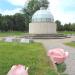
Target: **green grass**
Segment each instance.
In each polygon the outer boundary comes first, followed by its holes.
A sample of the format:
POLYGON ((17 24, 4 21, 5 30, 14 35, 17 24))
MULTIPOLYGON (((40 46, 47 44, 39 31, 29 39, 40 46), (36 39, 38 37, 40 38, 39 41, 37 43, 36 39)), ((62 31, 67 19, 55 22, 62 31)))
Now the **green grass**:
POLYGON ((66 43, 64 44, 72 47, 75 47, 75 42, 67 42, 69 43, 66 43))
POLYGON ((24 33, 26 32, 21 32, 15 31, 13 32, 0 32, 0 37, 11 36, 18 36, 26 34, 24 33))
POLYGON ((73 31, 61 31, 57 33, 61 34, 75 34, 75 32, 73 31))
POLYGON ((44 47, 43 48, 42 44, 38 43, 35 43, 25 44, 13 42, 13 43, 0 42, 0 75, 6 75, 9 70, 10 69, 12 65, 17 64, 22 64, 29 67, 29 75, 58 75, 55 71, 51 61, 49 61, 48 56, 47 58, 46 53, 44 47))

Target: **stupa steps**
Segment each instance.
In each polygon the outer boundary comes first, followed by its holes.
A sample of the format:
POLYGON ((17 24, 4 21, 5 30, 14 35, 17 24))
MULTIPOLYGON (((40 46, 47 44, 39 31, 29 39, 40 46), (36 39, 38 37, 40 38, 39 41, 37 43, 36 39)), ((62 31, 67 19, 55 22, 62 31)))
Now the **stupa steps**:
POLYGON ((23 36, 22 37, 30 39, 59 39, 70 38, 66 36, 68 35, 60 34, 26 34, 23 36))

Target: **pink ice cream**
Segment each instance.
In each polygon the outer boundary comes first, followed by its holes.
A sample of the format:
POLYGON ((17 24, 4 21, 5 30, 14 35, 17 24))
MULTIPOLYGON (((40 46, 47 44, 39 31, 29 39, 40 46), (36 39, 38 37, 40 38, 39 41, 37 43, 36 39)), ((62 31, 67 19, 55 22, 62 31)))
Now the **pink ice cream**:
POLYGON ((53 49, 49 50, 47 55, 53 59, 54 63, 61 64, 59 63, 63 63, 68 56, 70 54, 68 52, 64 52, 64 49, 58 48, 53 49))
POLYGON ((21 65, 13 65, 9 71, 7 75, 28 75, 28 66, 26 69, 25 66, 21 65))

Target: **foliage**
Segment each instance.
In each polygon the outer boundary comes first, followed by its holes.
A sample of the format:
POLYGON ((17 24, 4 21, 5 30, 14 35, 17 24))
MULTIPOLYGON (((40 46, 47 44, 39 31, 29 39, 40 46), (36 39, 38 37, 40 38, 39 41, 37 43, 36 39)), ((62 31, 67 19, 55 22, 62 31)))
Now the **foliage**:
POLYGON ((40 7, 45 7, 47 9, 48 8, 48 4, 49 4, 48 0, 39 0, 40 4, 40 7))
POLYGON ((28 21, 28 25, 31 21, 32 16, 34 13, 35 12, 40 9, 39 2, 38 0, 30 0, 26 8, 25 6, 23 9, 23 13, 28 16, 25 17, 28 19, 27 23, 28 21))
POLYGON ((74 31, 75 31, 75 23, 72 23, 71 26, 71 30, 74 31))
POLYGON ((23 9, 23 13, 26 13, 31 17, 34 13, 35 12, 41 8, 39 7, 46 7, 47 9, 49 2, 46 0, 30 0, 26 8, 25 6, 23 9))
POLYGON ((23 14, 19 13, 14 14, 16 15, 8 15, 2 16, 1 14, 0 19, 0 31, 4 32, 5 31, 28 31, 26 30, 27 28, 25 22, 25 18, 23 14))
POLYGON ((63 25, 60 24, 62 23, 58 20, 55 21, 55 22, 57 26, 57 31, 63 31, 63 25))
POLYGON ((12 65, 17 64, 22 64, 29 67, 29 75, 58 75, 55 71, 53 67, 51 61, 49 64, 49 62, 44 49, 42 45, 38 43, 32 43, 28 44, 20 43, 13 42, 13 43, 0 42, 0 75, 6 75, 9 70, 10 69, 12 65))
POLYGON ((40 7, 44 7, 47 8, 49 3, 47 0, 30 0, 26 8, 26 5, 23 9, 23 13, 28 16, 26 16, 27 22, 26 20, 27 24, 28 26, 31 21, 32 16, 36 11, 40 9, 40 7))
POLYGON ((57 31, 75 31, 75 23, 71 23, 73 24, 69 23, 67 25, 67 23, 62 25, 60 21, 58 20, 55 21, 55 22, 57 26, 57 31))
POLYGON ((26 6, 22 9, 25 19, 26 30, 28 31, 29 29, 29 24, 31 21, 32 16, 34 13, 35 12, 40 9, 39 2, 38 0, 30 0, 28 4, 27 3, 27 8, 26 6))
POLYGON ((14 22, 13 30, 21 31, 25 31, 26 30, 25 19, 24 15, 19 13, 17 13, 13 16, 14 20, 13 18, 14 22))
POLYGON ((64 30, 67 31, 71 31, 72 30, 71 25, 71 23, 67 24, 64 24, 64 30))

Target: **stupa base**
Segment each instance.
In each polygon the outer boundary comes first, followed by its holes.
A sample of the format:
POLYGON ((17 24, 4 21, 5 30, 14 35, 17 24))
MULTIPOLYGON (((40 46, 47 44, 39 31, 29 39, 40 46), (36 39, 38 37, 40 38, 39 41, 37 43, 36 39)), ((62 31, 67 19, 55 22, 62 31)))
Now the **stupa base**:
POLYGON ((22 37, 29 39, 60 39, 69 38, 71 37, 66 36, 68 35, 60 34, 26 34, 22 37))

